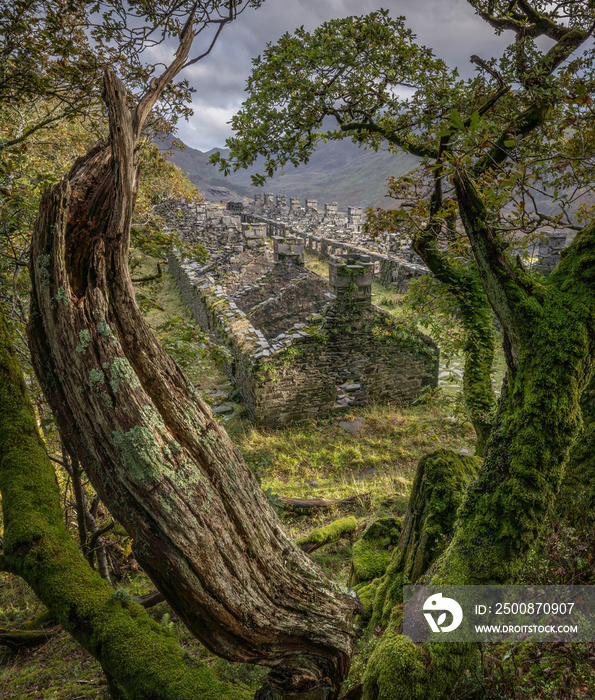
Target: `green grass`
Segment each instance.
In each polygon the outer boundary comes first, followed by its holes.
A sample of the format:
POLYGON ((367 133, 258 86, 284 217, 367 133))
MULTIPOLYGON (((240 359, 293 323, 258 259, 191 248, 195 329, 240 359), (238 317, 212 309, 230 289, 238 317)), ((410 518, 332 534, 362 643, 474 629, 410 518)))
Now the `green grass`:
MULTIPOLYGON (((65 631, 60 631, 49 638, 46 643, 33 649, 16 652, 0 647, 0 699, 5 700, 27 700, 35 698, 42 700, 106 700, 110 698, 101 665, 89 654, 65 631)), ((246 664, 234 664, 215 657, 191 635, 173 612, 167 603, 163 602, 151 609, 148 614, 177 635, 186 653, 212 667, 217 678, 230 682, 242 682, 257 690, 267 670, 257 666, 246 664)), ((23 581, 9 574, 0 574, 0 627, 18 628, 43 610, 32 592, 23 581)), ((119 584, 132 596, 143 594, 155 589, 149 579, 141 572, 119 584)))
POLYGON ((249 425, 236 433, 235 439, 249 464, 262 475, 263 486, 282 496, 344 498, 365 493, 371 495, 371 504, 367 509, 374 508, 391 494, 404 495, 403 490, 410 485, 418 459, 426 452, 441 447, 472 450, 471 440, 473 436, 468 430, 468 426, 449 419, 443 401, 438 393, 419 406, 408 408, 384 406, 370 406, 333 418, 291 426, 281 430, 260 430, 249 425), (363 427, 354 436, 338 425, 342 421, 347 421, 355 417, 364 418, 363 427), (360 477, 360 473, 373 468, 377 470, 374 475, 360 477), (309 486, 308 481, 320 482, 309 486))
MULTIPOLYGON (((165 271, 159 279, 135 285, 137 300, 142 309, 146 319, 160 341, 193 382, 204 391, 208 389, 221 390, 229 388, 228 380, 221 366, 213 358, 215 347, 211 344, 194 319, 188 307, 185 303, 172 276, 165 271)), ((131 265, 134 269, 133 279, 148 277, 155 274, 157 261, 148 258, 138 251, 131 250, 131 265)))

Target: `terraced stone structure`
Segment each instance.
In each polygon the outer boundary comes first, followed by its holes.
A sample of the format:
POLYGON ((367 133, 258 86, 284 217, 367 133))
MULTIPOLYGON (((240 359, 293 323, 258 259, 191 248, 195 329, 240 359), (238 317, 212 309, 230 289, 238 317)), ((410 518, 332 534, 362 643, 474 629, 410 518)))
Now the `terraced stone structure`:
MULTIPOLYGON (((436 386, 438 348, 426 337, 400 328, 392 316, 371 305, 370 285, 372 276, 403 291, 412 279, 428 273, 406 239, 394 232, 372 240, 362 232, 362 208, 351 207, 343 214, 334 203, 326 204, 322 213, 316 200, 297 198, 258 193, 252 202, 231 202, 225 207, 207 203, 167 202, 162 212, 168 223, 184 237, 201 243, 209 252, 209 263, 183 262, 173 253, 169 265, 199 323, 230 349, 232 358, 227 369, 242 394, 251 417, 261 425, 280 425, 371 401, 391 401, 407 403, 415 398, 425 386, 436 386), (303 268, 304 250, 330 262, 330 283, 303 268), (274 251, 266 247, 272 239, 274 251)), ((567 233, 544 239, 531 254, 539 259, 538 267, 547 273, 557 264, 561 248, 568 242, 567 233)))
POLYGON ((273 251, 264 245, 264 233, 251 237, 256 225, 244 223, 232 242, 227 229, 228 251, 203 265, 192 261, 182 262, 175 252, 170 257, 170 269, 197 321, 230 351, 231 358, 227 365, 228 372, 241 393, 250 416, 260 426, 279 426, 369 402, 411 403, 426 387, 437 387, 439 350, 431 339, 402 325, 394 317, 371 304, 372 261, 369 256, 353 254, 333 256, 330 260, 330 282, 303 267, 304 241, 296 236, 280 235, 273 237, 273 251))
MULTIPOLYGON (((299 198, 290 198, 291 206, 287 209, 285 195, 277 195, 276 200, 273 195, 255 195, 254 201, 241 204, 242 220, 253 223, 266 223, 269 237, 277 234, 297 236, 303 238, 306 251, 325 260, 334 254, 363 254, 372 257, 374 276, 384 284, 393 285, 400 291, 405 291, 412 280, 429 273, 428 268, 412 249, 410 240, 398 233, 385 233, 376 238, 363 234, 363 209, 359 207, 348 207, 347 213, 339 212, 337 203, 325 203, 323 212, 318 211, 318 200, 306 199, 304 208, 299 198)), ((229 208, 239 213, 238 203, 228 203, 229 208)))

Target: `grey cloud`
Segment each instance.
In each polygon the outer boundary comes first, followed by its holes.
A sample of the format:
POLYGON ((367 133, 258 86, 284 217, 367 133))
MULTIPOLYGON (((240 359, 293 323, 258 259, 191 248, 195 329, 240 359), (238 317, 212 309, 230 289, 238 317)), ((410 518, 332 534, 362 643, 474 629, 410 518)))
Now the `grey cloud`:
POLYGON ((204 151, 224 144, 224 139, 232 133, 225 123, 227 116, 238 109, 244 97, 244 88, 251 69, 251 59, 263 51, 268 42, 274 42, 284 33, 302 25, 310 31, 324 21, 353 14, 361 15, 383 7, 389 10, 393 16, 403 15, 421 43, 431 48, 450 65, 458 67, 462 75, 470 75, 473 70, 468 58, 473 53, 487 58, 501 51, 508 37, 496 37, 492 29, 475 14, 473 8, 464 0, 313 0, 267 0, 258 11, 248 10, 232 25, 226 28, 211 55, 188 70, 186 76, 197 90, 193 100, 195 113, 190 122, 179 124, 179 137, 193 147, 204 151))

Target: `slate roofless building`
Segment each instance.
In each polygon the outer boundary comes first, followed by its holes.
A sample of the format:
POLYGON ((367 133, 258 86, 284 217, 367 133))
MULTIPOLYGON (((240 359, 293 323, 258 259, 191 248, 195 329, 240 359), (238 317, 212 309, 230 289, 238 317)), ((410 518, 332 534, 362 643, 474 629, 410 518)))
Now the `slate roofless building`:
POLYGON ((427 387, 437 387, 439 349, 430 338, 403 325, 390 314, 371 304, 372 263, 368 256, 349 254, 329 258, 330 277, 329 281, 304 268, 304 239, 291 236, 274 236, 272 251, 266 247, 266 225, 244 224, 234 231, 226 230, 226 257, 203 265, 190 261, 182 262, 176 254, 170 255, 170 270, 176 278, 185 299, 200 325, 231 350, 227 370, 243 397, 246 408, 256 425, 276 426, 329 414, 333 411, 372 402, 410 403, 427 387))

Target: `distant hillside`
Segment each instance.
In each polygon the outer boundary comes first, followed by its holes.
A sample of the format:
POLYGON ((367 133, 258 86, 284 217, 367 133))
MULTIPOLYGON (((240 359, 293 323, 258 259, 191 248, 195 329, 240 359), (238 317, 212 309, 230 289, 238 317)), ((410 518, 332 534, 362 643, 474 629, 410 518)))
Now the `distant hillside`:
POLYGON ((335 141, 320 145, 307 164, 303 164, 296 168, 289 166, 284 174, 278 173, 261 188, 253 188, 250 175, 263 171, 256 165, 225 177, 213 166, 208 163, 210 155, 216 150, 228 153, 227 149, 215 149, 205 153, 187 146, 183 151, 167 142, 157 142, 162 150, 170 150, 168 158, 182 169, 207 199, 224 201, 240 197, 253 197, 256 192, 269 192, 304 198, 315 198, 321 203, 336 201, 342 206, 391 206, 385 197, 386 181, 389 176, 398 176, 416 167, 420 160, 410 155, 402 153, 394 155, 384 152, 375 152, 361 148, 348 141, 335 141))

